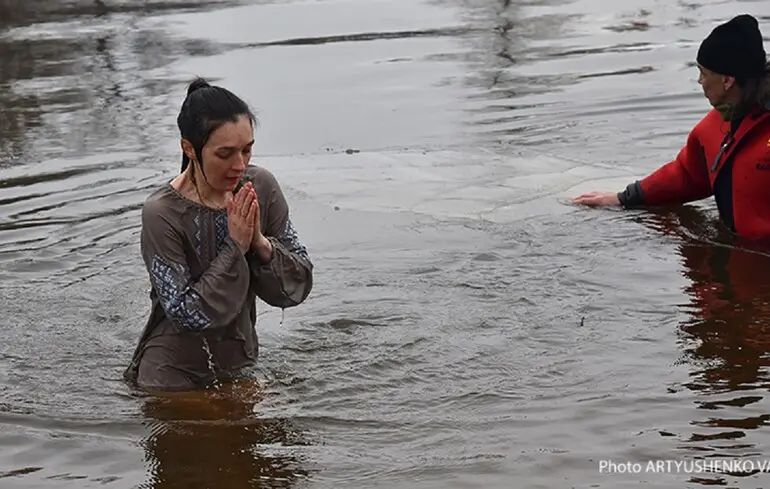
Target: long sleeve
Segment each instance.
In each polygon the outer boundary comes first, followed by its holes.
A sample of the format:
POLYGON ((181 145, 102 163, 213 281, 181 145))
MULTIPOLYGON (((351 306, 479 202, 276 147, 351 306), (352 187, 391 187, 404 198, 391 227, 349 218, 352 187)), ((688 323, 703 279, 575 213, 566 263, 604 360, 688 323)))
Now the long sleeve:
POLYGON ((654 205, 681 204, 706 198, 713 194, 708 174, 708 165, 704 157, 703 148, 693 130, 688 137, 687 141, 674 160, 661 167, 639 182, 639 190, 644 205, 654 205))
POLYGON ((313 286, 313 265, 306 248, 301 242, 289 216, 289 206, 277 181, 267 171, 263 171, 263 185, 269 193, 266 209, 260 209, 267 214, 263 220, 263 233, 273 246, 273 255, 270 262, 262 264, 254 251, 246 254, 251 266, 256 294, 262 300, 271 306, 285 308, 301 304, 309 295, 313 286))
POLYGON ((245 257, 231 237, 226 237, 221 249, 208 268, 197 279, 191 276, 186 253, 191 247, 186 245, 180 219, 166 209, 161 201, 151 200, 143 206, 142 217, 141 246, 143 259, 148 271, 153 290, 167 317, 183 330, 194 331, 225 327, 233 321, 243 308, 247 297, 249 285, 249 268, 245 257))

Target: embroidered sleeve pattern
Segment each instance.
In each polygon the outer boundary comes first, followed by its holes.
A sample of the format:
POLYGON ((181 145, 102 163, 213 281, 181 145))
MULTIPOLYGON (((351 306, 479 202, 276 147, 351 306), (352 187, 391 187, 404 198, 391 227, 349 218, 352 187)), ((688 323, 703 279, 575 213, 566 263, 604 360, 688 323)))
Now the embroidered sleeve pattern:
POLYGON ((155 255, 153 258, 150 272, 151 282, 157 293, 160 302, 168 317, 183 329, 194 331, 201 331, 211 326, 211 321, 202 310, 201 296, 190 286, 190 279, 184 267, 167 263, 162 257, 155 255))
POLYGON ((297 255, 310 263, 310 260, 308 252, 305 246, 301 242, 293 225, 291 219, 287 219, 286 224, 282 233, 278 238, 282 245, 284 245, 289 252, 297 255))

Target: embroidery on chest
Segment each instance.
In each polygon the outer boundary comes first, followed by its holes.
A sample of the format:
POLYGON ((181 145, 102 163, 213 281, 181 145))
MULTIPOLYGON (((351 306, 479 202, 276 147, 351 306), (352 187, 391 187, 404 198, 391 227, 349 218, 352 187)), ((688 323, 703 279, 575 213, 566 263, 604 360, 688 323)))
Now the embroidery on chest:
POLYGON ((216 247, 217 253, 220 251, 228 234, 228 226, 227 213, 221 212, 216 214, 214 219, 215 227, 216 247))
POLYGON ((195 251, 198 256, 202 256, 202 243, 204 243, 207 235, 205 226, 201 226, 202 219, 201 212, 199 209, 193 218, 193 222, 195 227, 194 239, 195 251))
POLYGON ((218 212, 212 213, 208 211, 200 210, 193 216, 194 231, 193 238, 195 252, 204 265, 215 257, 221 249, 228 234, 228 222, 226 212, 218 212))

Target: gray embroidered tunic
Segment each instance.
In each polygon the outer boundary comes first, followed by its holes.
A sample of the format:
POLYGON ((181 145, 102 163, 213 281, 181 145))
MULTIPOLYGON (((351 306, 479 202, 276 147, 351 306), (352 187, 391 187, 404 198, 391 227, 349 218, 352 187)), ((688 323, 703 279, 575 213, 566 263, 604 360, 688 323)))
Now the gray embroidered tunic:
POLYGON ((212 383, 215 378, 237 374, 239 370, 256 362, 258 353, 256 298, 272 306, 286 308, 301 304, 311 292, 313 281, 313 265, 290 220, 288 204, 275 177, 265 168, 249 166, 244 177, 251 181, 257 193, 261 212, 261 230, 273 246, 273 258, 264 265, 251 250, 244 255, 229 235, 226 210, 208 208, 184 197, 168 183, 149 195, 142 212, 141 253, 149 274, 151 289, 151 312, 124 377, 144 388, 164 390, 189 390, 212 383))

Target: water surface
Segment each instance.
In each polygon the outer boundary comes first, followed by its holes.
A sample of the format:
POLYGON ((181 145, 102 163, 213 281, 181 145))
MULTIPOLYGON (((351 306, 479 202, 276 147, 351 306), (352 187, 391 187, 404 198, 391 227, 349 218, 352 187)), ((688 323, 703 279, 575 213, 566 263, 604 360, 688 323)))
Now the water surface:
POLYGON ((510 2, 493 0, 222 2, 6 2, 0 4, 0 267, 4 339, 0 344, 0 484, 4 488, 374 487, 406 488, 701 487, 708 485, 749 488, 766 485, 764 474, 679 473, 601 474, 599 461, 687 460, 742 457, 759 463, 767 453, 769 281, 769 252, 735 242, 719 228, 712 203, 658 211, 589 210, 568 205, 568 197, 589 189, 618 190, 673 158, 706 108, 692 63, 698 44, 714 25, 744 11, 754 12, 769 33, 770 7, 761 2, 553 1, 510 2), (316 264, 316 288, 305 305, 284 312, 261 307, 259 387, 242 384, 211 393, 164 400, 135 393, 120 379, 148 313, 148 281, 138 251, 139 213, 145 196, 178 173, 180 158, 175 120, 189 80, 198 74, 238 92, 254 107, 260 120, 255 161, 277 174, 291 205, 293 219, 316 264))

